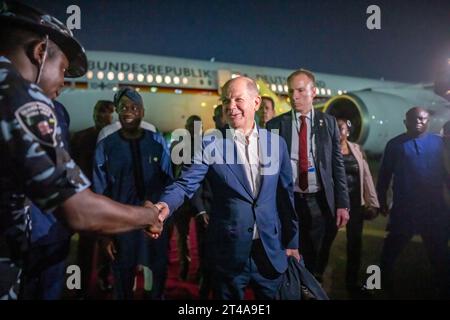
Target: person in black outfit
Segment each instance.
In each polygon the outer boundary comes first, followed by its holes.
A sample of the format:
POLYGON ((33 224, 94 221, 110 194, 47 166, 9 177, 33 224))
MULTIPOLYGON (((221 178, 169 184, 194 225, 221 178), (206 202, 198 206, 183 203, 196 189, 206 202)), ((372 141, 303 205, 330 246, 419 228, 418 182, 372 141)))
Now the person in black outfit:
POLYGON ((341 151, 343 155, 344 164, 347 180, 348 191, 350 202, 350 218, 346 227, 347 235, 347 255, 346 286, 351 298, 367 298, 368 296, 364 286, 358 285, 358 276, 361 264, 362 238, 363 223, 365 218, 367 219, 376 217, 379 207, 377 196, 370 170, 363 151, 360 145, 347 141, 350 134, 351 123, 345 119, 337 119, 340 132, 340 139, 341 151))

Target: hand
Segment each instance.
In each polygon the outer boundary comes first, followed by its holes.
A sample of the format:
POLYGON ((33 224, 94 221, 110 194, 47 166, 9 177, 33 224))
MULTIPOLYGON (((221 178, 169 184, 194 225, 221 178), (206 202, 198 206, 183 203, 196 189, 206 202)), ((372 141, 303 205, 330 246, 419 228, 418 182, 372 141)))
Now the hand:
POLYGON ((292 256, 296 258, 299 263, 301 259, 301 254, 300 256, 298 249, 286 249, 286 255, 288 256, 292 256))
POLYGON ((101 245, 104 251, 105 250, 106 252, 108 257, 113 261, 115 260, 115 257, 117 253, 113 239, 109 238, 105 238, 101 240, 101 245))
POLYGON ((364 219, 367 220, 371 220, 375 219, 378 215, 379 211, 379 208, 373 207, 366 207, 368 208, 364 208, 363 213, 364 211, 364 219))
POLYGON ((389 214, 389 209, 388 205, 384 203, 385 204, 381 204, 380 213, 384 216, 388 216, 389 214))
POLYGON ((349 219, 349 214, 348 209, 344 208, 338 208, 336 214, 336 224, 338 228, 340 228, 344 227, 347 223, 349 219))
POLYGON ((165 219, 169 216, 170 210, 167 204, 168 203, 162 202, 158 202, 155 206, 159 211, 159 217, 158 215, 159 220, 161 223, 165 221, 165 219))
POLYGON ((203 224, 204 227, 207 227, 209 223, 209 219, 210 219, 208 214, 204 211, 202 212, 204 213, 199 213, 196 217, 198 220, 199 221, 203 224))
POLYGON ((150 220, 149 225, 144 231, 147 235, 154 239, 158 239, 163 229, 163 224, 160 218, 160 211, 157 206, 155 206, 152 202, 148 201, 145 201, 144 206, 144 207, 149 209, 150 211, 150 220))

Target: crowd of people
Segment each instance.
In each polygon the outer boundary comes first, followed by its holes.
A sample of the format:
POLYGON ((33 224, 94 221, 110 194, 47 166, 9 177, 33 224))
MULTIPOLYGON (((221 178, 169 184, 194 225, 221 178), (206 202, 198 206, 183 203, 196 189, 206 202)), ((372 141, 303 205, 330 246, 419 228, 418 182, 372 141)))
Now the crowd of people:
POLYGON ((88 290, 93 271, 98 269, 98 278, 103 290, 113 290, 114 299, 133 299, 136 271, 143 268, 147 299, 164 299, 168 267, 170 238, 176 228, 181 280, 186 281, 191 259, 188 242, 190 219, 194 217, 199 257, 199 295, 201 299, 241 300, 250 286, 256 299, 275 300, 288 265, 288 257, 295 257, 321 284, 338 229, 346 227, 347 247, 346 285, 351 298, 370 298, 363 279, 359 279, 363 249, 363 220, 374 219, 379 213, 390 216, 380 259, 384 291, 393 296, 395 292, 394 262, 414 234, 421 236, 433 269, 433 284, 440 298, 449 298, 450 262, 448 243, 450 232, 450 122, 445 124, 442 136, 428 133, 429 111, 414 105, 405 115, 406 132, 389 141, 384 152, 376 186, 362 146, 348 140, 353 126, 348 119, 334 117, 313 107, 316 90, 314 73, 304 69, 295 70, 286 80, 291 110, 276 116, 274 99, 261 97, 254 79, 244 76, 231 79, 221 88, 220 105, 214 109, 215 130, 203 132, 200 117, 192 115, 186 120, 185 135, 169 144, 157 129, 158 124, 143 121, 146 107, 140 93, 130 87, 121 87, 109 100, 100 100, 93 108, 94 126, 69 136, 70 120, 63 106, 56 101, 66 77, 81 77, 87 70, 87 60, 83 48, 68 29, 53 17, 16 2, 4 1, 0 9, 0 144, 3 160, 0 164, 0 299, 60 299, 65 285, 65 265, 74 231, 79 233, 77 262, 83 272, 78 298, 93 298, 88 290), (387 196, 393 179, 392 200, 387 196), (114 111, 120 120, 112 123, 114 111))

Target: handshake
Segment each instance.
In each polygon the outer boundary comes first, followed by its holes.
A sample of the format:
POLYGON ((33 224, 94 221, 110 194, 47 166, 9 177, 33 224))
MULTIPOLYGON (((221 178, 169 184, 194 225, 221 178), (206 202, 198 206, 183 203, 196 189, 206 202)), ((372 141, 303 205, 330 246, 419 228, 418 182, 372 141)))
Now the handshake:
POLYGON ((169 213, 169 208, 167 204, 163 202, 158 202, 156 205, 149 201, 144 202, 144 207, 149 209, 150 215, 149 224, 143 231, 150 237, 154 239, 158 239, 162 232, 163 228, 163 224, 164 220, 168 217, 169 213))

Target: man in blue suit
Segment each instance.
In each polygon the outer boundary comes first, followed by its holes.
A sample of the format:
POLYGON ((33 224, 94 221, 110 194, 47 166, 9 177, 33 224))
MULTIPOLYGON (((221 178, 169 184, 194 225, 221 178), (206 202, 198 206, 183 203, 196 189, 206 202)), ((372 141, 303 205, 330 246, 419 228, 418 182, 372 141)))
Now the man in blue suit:
POLYGON ((298 221, 294 206, 292 173, 286 144, 282 138, 256 126, 254 116, 260 105, 261 99, 255 82, 251 78, 239 77, 227 82, 223 87, 221 99, 229 127, 226 131, 226 138, 217 132, 204 136, 201 150, 195 150, 193 164, 184 166, 179 179, 166 188, 158 204, 161 221, 183 203, 185 196, 192 197, 205 178, 210 182, 213 195, 211 214, 207 232, 207 253, 213 268, 213 283, 214 299, 243 299, 245 288, 249 285, 254 289, 256 299, 273 299, 281 283, 281 276, 287 268, 287 254, 300 259, 298 251, 298 221))

